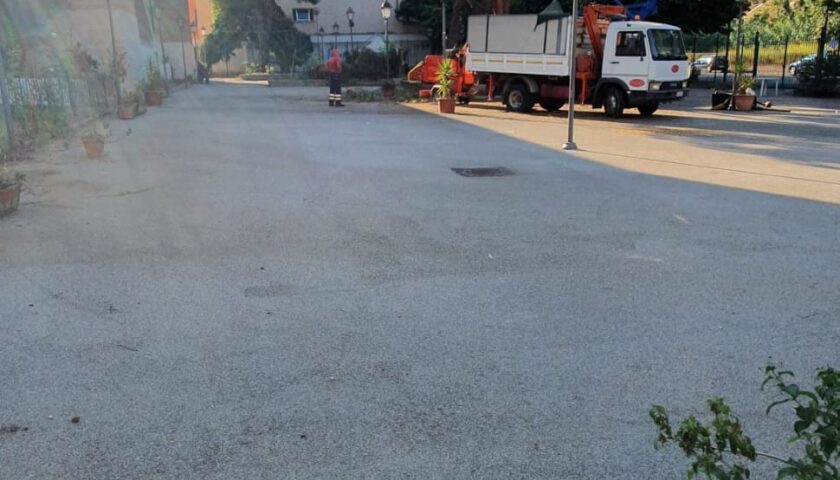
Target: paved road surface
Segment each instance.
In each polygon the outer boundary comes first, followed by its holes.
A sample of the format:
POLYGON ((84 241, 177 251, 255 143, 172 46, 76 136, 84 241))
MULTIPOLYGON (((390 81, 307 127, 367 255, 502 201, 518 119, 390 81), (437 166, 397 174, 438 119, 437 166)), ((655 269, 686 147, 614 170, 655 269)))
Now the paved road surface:
POLYGON ((215 84, 176 93, 166 106, 130 123, 113 121, 107 160, 84 161, 78 144, 40 154, 27 165, 30 181, 21 212, 0 222, 0 423, 28 429, 0 435, 0 478, 194 479, 422 478, 675 479, 685 466, 675 451, 655 452, 646 411, 654 401, 677 407, 678 416, 697 411, 706 395, 717 393, 732 401, 763 450, 779 450, 770 440, 787 436, 786 418, 764 416, 759 372, 771 357, 806 375, 824 364, 839 365, 840 211, 837 206, 627 172, 507 138, 473 126, 398 107, 356 104, 337 112, 318 102, 257 86, 215 84), (507 178, 463 178, 449 168, 505 165, 517 173, 507 178))

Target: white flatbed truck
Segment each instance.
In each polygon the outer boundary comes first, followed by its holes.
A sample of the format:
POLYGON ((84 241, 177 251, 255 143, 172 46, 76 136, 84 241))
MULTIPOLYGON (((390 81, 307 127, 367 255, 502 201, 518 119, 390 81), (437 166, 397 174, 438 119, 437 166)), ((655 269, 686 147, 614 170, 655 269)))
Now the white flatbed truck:
POLYGON ((642 116, 652 115, 660 104, 681 99, 688 94, 688 81, 691 71, 680 28, 665 24, 622 19, 622 7, 589 4, 584 7, 574 48, 567 48, 572 16, 558 16, 546 20, 535 15, 478 15, 469 17, 466 68, 488 85, 488 99, 499 91, 507 109, 519 112, 529 112, 536 103, 549 111, 559 110, 569 99, 571 51, 577 56, 576 85, 580 103, 589 103, 596 108, 603 107, 608 116, 619 119, 627 108, 637 108, 642 116))

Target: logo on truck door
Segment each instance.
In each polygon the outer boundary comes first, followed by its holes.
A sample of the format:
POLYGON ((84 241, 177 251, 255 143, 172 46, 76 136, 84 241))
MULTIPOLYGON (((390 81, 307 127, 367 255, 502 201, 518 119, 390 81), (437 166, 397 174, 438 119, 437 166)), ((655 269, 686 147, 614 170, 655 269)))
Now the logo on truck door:
POLYGON ((640 87, 644 86, 645 82, 644 80, 640 79, 634 79, 630 80, 629 85, 632 87, 640 87))
POLYGON ((674 74, 675 73, 679 72, 680 68, 678 64, 677 66, 676 64, 672 66, 671 70, 674 74))

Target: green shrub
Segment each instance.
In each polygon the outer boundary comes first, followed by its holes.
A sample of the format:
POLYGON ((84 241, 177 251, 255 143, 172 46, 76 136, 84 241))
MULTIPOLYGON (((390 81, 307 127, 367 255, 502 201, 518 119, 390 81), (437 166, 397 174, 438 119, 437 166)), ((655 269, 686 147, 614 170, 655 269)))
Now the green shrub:
POLYGON ((151 57, 149 57, 146 66, 146 78, 144 82, 144 88, 148 91, 159 91, 165 89, 165 82, 162 76, 155 60, 151 57))
POLYGON ((782 371, 771 365, 766 368, 762 390, 769 384, 779 396, 767 407, 766 414, 781 405, 791 405, 797 418, 792 428, 794 433, 786 442, 802 444, 804 450, 799 458, 786 458, 758 451, 744 431, 740 422, 722 398, 713 398, 706 402, 712 417, 711 421, 705 424, 692 415, 673 426, 664 407, 656 404, 648 412, 658 430, 655 445, 656 449, 674 442, 692 462, 687 474, 689 480, 699 475, 711 480, 744 480, 750 478, 750 464, 760 457, 780 463, 776 479, 815 480, 840 480, 837 462, 840 458, 840 371, 827 367, 817 372, 814 391, 804 390, 799 385, 789 382, 795 375, 789 371, 782 371))
MULTIPOLYGON (((343 76, 348 79, 367 80, 375 80, 387 77, 386 66, 386 56, 384 52, 374 52, 366 48, 359 50, 351 51, 344 53, 343 68, 343 76)), ((390 49, 388 56, 390 63, 390 75, 395 76, 399 71, 400 59, 396 50, 390 49)))

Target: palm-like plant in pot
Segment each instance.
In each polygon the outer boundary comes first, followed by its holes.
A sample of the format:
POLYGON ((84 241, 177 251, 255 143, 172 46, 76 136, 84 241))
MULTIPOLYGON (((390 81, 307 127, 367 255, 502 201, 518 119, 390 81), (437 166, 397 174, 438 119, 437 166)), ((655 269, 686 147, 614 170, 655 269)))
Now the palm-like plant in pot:
POLYGON ((754 108, 756 101, 756 96, 754 93, 756 83, 754 78, 745 74, 745 64, 741 58, 734 64, 734 89, 732 97, 735 109, 739 111, 749 111, 754 108))
POLYGON ((135 92, 128 92, 123 94, 122 98, 122 102, 119 108, 118 115, 120 119, 127 120, 133 119, 138 113, 140 101, 139 95, 135 92))
POLYGON ((438 66, 437 73, 437 81, 439 86, 437 91, 438 97, 439 109, 440 113, 454 113, 456 101, 451 95, 451 83, 455 73, 451 60, 444 57, 438 66))
POLYGON ((162 102, 163 91, 165 87, 164 81, 158 69, 154 59, 150 57, 147 62, 146 69, 146 78, 144 82, 144 93, 146 104, 149 106, 160 106, 162 102))

